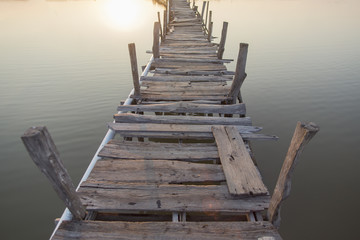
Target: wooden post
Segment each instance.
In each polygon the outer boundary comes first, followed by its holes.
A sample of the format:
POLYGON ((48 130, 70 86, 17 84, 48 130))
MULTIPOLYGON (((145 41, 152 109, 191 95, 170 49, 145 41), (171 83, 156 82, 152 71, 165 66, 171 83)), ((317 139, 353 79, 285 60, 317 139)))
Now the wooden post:
POLYGON ((226 39, 228 24, 228 22, 223 22, 223 26, 222 30, 221 39, 218 50, 218 55, 217 53, 218 59, 222 59, 223 57, 224 50, 226 39))
POLYGON ((195 6, 195 0, 193 0, 193 8, 192 6, 193 10, 195 6))
POLYGON ((207 1, 206 11, 205 24, 204 23, 205 29, 207 25, 207 21, 209 12, 209 1, 207 1))
POLYGON ((280 211, 281 203, 290 195, 291 185, 291 178, 293 174, 296 165, 298 161, 298 158, 305 146, 319 130, 318 126, 312 122, 305 124, 298 122, 293 136, 286 156, 278 179, 274 192, 271 199, 270 204, 268 211, 268 219, 277 229, 280 225, 280 211))
POLYGON ((213 41, 212 40, 212 36, 213 22, 211 22, 209 26, 208 39, 209 42, 213 41))
POLYGON ((154 58, 158 58, 160 57, 159 48, 159 32, 160 24, 157 22, 154 23, 153 36, 153 54, 154 58))
POLYGON ((248 48, 248 44, 244 43, 240 43, 240 47, 237 62, 235 74, 229 93, 228 97, 232 97, 234 103, 236 102, 236 98, 239 94, 240 93, 240 89, 247 75, 246 75, 245 71, 247 58, 248 48))
POLYGON ((213 26, 212 17, 212 11, 210 11, 209 14, 209 19, 208 34, 208 41, 211 42, 212 38, 212 30, 213 26))
POLYGON ((163 41, 163 35, 161 23, 160 12, 157 12, 159 25, 160 35, 160 36, 163 41))
POLYGON ((167 39, 166 38, 167 30, 167 21, 166 10, 164 10, 164 15, 163 24, 164 22, 163 27, 163 40, 167 39))
POLYGON ((21 138, 30 156, 34 162, 51 183, 58 196, 63 200, 66 206, 70 210, 75 220, 80 220, 84 219, 86 212, 84 207, 81 202, 79 197, 76 192, 75 188, 68 173, 59 157, 59 153, 46 127, 34 127, 27 129, 21 138))
POLYGON ((201 15, 202 22, 204 22, 204 18, 203 20, 204 16, 204 13, 205 9, 206 1, 203 1, 203 3, 201 15))
POLYGON ((129 53, 130 57, 132 74, 134 89, 134 96, 136 97, 140 97, 141 93, 140 91, 140 87, 139 78, 137 61, 136 52, 136 48, 134 43, 129 43, 131 44, 128 44, 129 53))

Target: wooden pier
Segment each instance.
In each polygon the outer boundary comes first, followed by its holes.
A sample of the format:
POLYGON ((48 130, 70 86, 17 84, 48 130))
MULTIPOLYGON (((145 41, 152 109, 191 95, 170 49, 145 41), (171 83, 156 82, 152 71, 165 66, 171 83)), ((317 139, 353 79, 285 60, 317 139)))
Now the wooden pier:
POLYGON ((71 213, 70 217, 62 217, 51 239, 242 239, 282 239, 278 233, 280 204, 288 196, 290 189, 290 177, 299 154, 305 145, 319 129, 315 124, 298 124, 272 198, 262 179, 250 146, 251 140, 277 140, 276 136, 260 134, 261 127, 252 126, 251 118, 246 116, 246 110, 239 90, 246 77, 245 70, 248 44, 240 44, 239 55, 234 73, 224 65, 232 60, 223 59, 228 23, 224 23, 219 44, 213 43, 211 13, 208 2, 204 2, 200 8, 185 0, 168 0, 162 23, 154 23, 153 48, 153 57, 142 75, 138 75, 135 45, 129 44, 134 88, 128 100, 118 107, 118 113, 114 115, 115 122, 109 123, 110 131, 116 135, 102 147, 88 177, 75 189, 60 159, 55 146, 46 128, 31 128, 21 137, 35 162, 48 177, 71 213))

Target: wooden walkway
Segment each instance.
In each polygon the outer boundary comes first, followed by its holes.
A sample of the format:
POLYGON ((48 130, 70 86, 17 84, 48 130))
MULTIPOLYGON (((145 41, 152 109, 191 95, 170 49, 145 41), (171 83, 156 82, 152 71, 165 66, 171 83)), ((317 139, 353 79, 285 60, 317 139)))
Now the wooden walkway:
MULTIPOLYGON (((222 59, 223 43, 226 33, 227 23, 219 44, 212 43, 211 29, 212 25, 210 18, 206 18, 207 24, 202 19, 207 12, 205 3, 200 11, 185 0, 172 0, 168 9, 170 21, 164 27, 161 44, 157 44, 160 27, 156 22, 154 29, 154 58, 151 64, 151 75, 138 77, 136 64, 133 68, 134 91, 132 95, 132 105, 120 105, 114 121, 108 125, 116 134, 115 138, 108 142, 99 153, 101 160, 97 161, 86 181, 82 182, 77 192, 86 212, 85 221, 82 214, 72 220, 62 221, 51 239, 193 239, 281 239, 277 229, 266 218, 266 212, 270 204, 269 191, 263 182, 249 145, 249 140, 276 140, 275 136, 259 134, 261 127, 252 126, 251 119, 245 116, 246 110, 240 94, 240 87, 246 76, 245 71, 247 44, 241 44, 235 72, 228 71, 224 63, 231 61, 222 59)), ((136 63, 135 50, 131 43, 129 48, 132 61, 136 63)))

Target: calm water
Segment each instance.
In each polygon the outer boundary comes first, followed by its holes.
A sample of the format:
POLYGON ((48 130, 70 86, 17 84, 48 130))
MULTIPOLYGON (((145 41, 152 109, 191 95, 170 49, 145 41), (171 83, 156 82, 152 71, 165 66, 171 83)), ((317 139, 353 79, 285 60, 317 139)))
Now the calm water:
MULTIPOLYGON (((250 43, 247 68, 248 76, 242 90, 249 116, 253 117, 254 124, 265 127, 263 133, 276 134, 281 138, 278 142, 258 142, 254 144, 256 157, 266 184, 273 189, 293 131, 297 121, 315 121, 322 129, 304 152, 294 178, 291 196, 283 206, 281 234, 286 239, 358 239, 356 228, 360 211, 359 143, 360 95, 360 17, 360 2, 356 0, 251 0, 219 0, 210 2, 214 20, 214 35, 220 36, 222 21, 229 21, 229 27, 225 58, 235 58, 241 41, 250 43)), ((62 158, 74 181, 78 182, 106 132, 106 122, 111 121, 119 101, 125 99, 132 87, 127 45, 131 42, 136 42, 139 65, 145 65, 150 56, 144 52, 151 48, 153 23, 156 19, 156 12, 163 9, 148 0, 47 1, 43 0, 0 1, 0 146, 1 156, 0 179, 0 239, 47 239, 54 228, 53 220, 61 215, 64 208, 45 178, 30 160, 20 140, 21 134, 31 125, 47 125, 61 153, 62 158)), ((233 69, 234 63, 227 67, 233 69)))

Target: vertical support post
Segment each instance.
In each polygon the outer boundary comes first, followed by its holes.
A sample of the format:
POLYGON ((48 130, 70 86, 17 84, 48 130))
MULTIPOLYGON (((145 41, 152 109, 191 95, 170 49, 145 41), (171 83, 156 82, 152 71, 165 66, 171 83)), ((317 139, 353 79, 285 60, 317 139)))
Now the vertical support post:
POLYGON ((223 58, 223 54, 225 49, 224 47, 225 47, 226 38, 228 25, 228 22, 223 22, 223 26, 222 31, 221 38, 218 50, 218 55, 217 53, 218 59, 222 59, 223 58))
POLYGON ((163 24, 164 22, 163 27, 163 40, 167 39, 166 38, 167 30, 167 23, 166 10, 164 10, 164 15, 163 24))
POLYGON ((273 194, 271 199, 270 204, 268 211, 268 219, 277 229, 280 225, 280 211, 281 203, 290 195, 291 185, 291 178, 293 174, 295 166, 298 162, 298 159, 305 146, 314 136, 319 130, 319 128, 316 124, 312 122, 305 124, 298 122, 293 136, 286 156, 283 165, 273 194))
POLYGON ((192 8, 194 9, 195 5, 195 0, 193 0, 193 4, 192 8))
POLYGON ((234 103, 236 102, 236 98, 238 95, 240 91, 240 89, 246 77, 246 75, 245 71, 247 58, 248 48, 248 44, 244 43, 240 43, 240 47, 237 62, 235 74, 229 93, 228 97, 232 97, 234 103))
POLYGON ((84 206, 83 206, 79 197, 76 192, 75 188, 69 174, 60 159, 59 153, 46 127, 32 127, 25 131, 21 138, 31 158, 44 175, 47 177, 57 194, 65 204, 72 214, 74 219, 79 220, 84 219, 86 212, 84 206))
POLYGON ((137 61, 136 52, 136 48, 134 43, 129 43, 131 44, 128 44, 129 53, 130 57, 132 74, 134 89, 134 97, 140 97, 141 93, 140 91, 140 87, 139 78, 137 61))
POLYGON ((160 57, 159 48, 159 35, 160 29, 159 31, 160 25, 158 22, 154 22, 153 37, 153 46, 152 51, 153 49, 153 54, 154 58, 158 58, 160 57))
POLYGON ((160 12, 157 12, 159 25, 161 39, 163 40, 163 34, 161 24, 160 12))
POLYGON ((166 25, 168 25, 170 20, 170 4, 169 0, 166 0, 166 12, 167 10, 166 19, 166 25))
POLYGON ((202 11, 201 14, 201 19, 203 23, 204 21, 204 13, 205 9, 206 1, 203 1, 202 11))
POLYGON ((206 29, 208 17, 209 11, 209 1, 207 1, 206 14, 205 20, 205 24, 204 25, 206 29))
POLYGON ((208 41, 211 42, 212 40, 212 34, 213 26, 213 22, 210 22, 209 27, 208 37, 208 41))
POLYGON ((210 11, 209 14, 209 19, 208 34, 208 41, 211 42, 212 38, 212 29, 213 25, 212 20, 212 11, 210 11))

